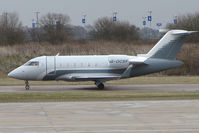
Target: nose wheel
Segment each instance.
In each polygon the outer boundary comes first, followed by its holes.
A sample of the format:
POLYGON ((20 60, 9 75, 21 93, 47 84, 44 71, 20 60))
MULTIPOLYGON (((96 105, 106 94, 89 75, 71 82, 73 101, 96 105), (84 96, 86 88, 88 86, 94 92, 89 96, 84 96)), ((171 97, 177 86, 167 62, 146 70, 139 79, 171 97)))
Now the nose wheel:
POLYGON ((25 88, 26 90, 30 90, 30 88, 28 80, 26 80, 25 83, 25 88))
POLYGON ((104 84, 101 82, 96 81, 95 84, 99 89, 104 89, 104 84))

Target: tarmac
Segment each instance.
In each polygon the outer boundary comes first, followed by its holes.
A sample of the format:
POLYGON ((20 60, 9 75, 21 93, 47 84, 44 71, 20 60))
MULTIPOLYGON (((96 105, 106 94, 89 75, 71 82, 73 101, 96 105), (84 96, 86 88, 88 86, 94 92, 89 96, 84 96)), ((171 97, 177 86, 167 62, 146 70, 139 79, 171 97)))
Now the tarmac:
POLYGON ((43 103, 0 103, 0 133, 199 133, 199 100, 186 100, 184 101, 135 101, 113 102, 77 102, 43 103))
MULTIPOLYGON (((194 92, 199 91, 199 84, 157 84, 153 85, 114 85, 106 85, 104 90, 111 91, 120 91, 138 90, 157 91, 179 91, 194 92)), ((53 85, 49 86, 31 86, 31 90, 28 91, 32 91, 35 92, 40 91, 38 92, 43 91, 76 91, 83 90, 81 91, 88 90, 101 90, 96 87, 97 86, 91 85, 53 85)), ((0 86, 0 92, 24 92, 26 91, 24 86, 0 86)))
MULTIPOLYGON (((0 103, 0 133, 189 133, 199 133, 199 100, 165 100, 163 101, 133 101, 111 102, 54 102, 46 103, 0 103)), ((112 91, 146 90, 151 91, 187 91, 194 92, 199 91, 199 85, 125 85, 115 86, 107 85, 105 90, 112 91)), ((98 90, 95 86, 89 85, 65 86, 57 85, 55 86, 31 86, 30 92, 63 91, 71 91, 98 90)), ((0 92, 25 92, 24 86, 0 86, 0 92)))

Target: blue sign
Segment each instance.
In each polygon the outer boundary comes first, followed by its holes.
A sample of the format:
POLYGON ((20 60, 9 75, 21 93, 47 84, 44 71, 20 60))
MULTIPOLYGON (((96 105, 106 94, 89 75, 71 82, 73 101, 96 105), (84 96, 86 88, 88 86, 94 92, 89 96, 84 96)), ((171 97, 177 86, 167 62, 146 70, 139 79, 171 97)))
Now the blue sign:
POLYGON ((36 28, 36 23, 32 23, 32 28, 36 28))
POLYGON ((160 27, 161 25, 162 27, 162 23, 157 23, 156 26, 160 27))
POLYGON ((178 22, 178 20, 176 19, 174 19, 174 24, 177 24, 178 22))
POLYGON ((84 17, 82 20, 83 25, 84 24, 86 23, 86 19, 84 17))
POLYGON ((145 26, 146 25, 146 21, 143 21, 143 25, 145 26))
POLYGON ((117 17, 115 15, 113 18, 114 23, 115 22, 117 21, 117 17))
POLYGON ((60 21, 56 21, 56 25, 59 25, 60 23, 60 21))
POLYGON ((152 22, 150 21, 152 21, 152 16, 148 16, 148 21, 152 22))

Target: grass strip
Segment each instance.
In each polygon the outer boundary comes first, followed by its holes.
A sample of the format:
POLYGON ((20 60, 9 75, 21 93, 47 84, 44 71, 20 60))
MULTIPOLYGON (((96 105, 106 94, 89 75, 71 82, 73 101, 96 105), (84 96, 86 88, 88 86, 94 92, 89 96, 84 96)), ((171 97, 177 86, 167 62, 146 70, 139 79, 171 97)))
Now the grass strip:
MULTIPOLYGON (((156 77, 152 77, 145 76, 141 77, 138 77, 127 79, 112 81, 107 82, 106 84, 111 85, 132 85, 149 84, 199 84, 199 76, 172 76, 160 77, 162 76, 156 77)), ((30 81, 30 85, 67 85, 92 85, 95 83, 91 82, 73 82, 57 81, 59 82, 53 81, 30 81)), ((24 84, 25 84, 23 80, 17 80, 5 77, 1 77, 3 78, 0 78, 0 86, 24 86, 24 84)))
POLYGON ((142 91, 114 91, 116 92, 110 91, 91 91, 93 92, 84 91, 78 92, 80 91, 74 92, 28 92, 0 93, 0 103, 15 102, 57 102, 86 101, 119 101, 140 100, 190 100, 199 99, 199 92, 160 92, 154 91, 156 92, 142 91))

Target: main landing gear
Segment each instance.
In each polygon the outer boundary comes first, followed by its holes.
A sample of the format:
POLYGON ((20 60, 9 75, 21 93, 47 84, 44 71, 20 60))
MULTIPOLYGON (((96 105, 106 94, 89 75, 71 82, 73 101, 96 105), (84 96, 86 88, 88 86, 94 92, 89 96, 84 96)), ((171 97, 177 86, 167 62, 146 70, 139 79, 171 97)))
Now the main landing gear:
POLYGON ((28 80, 25 80, 25 88, 26 90, 30 90, 30 88, 28 80))
POLYGON ((104 84, 102 82, 96 81, 95 84, 99 89, 104 89, 104 84))

